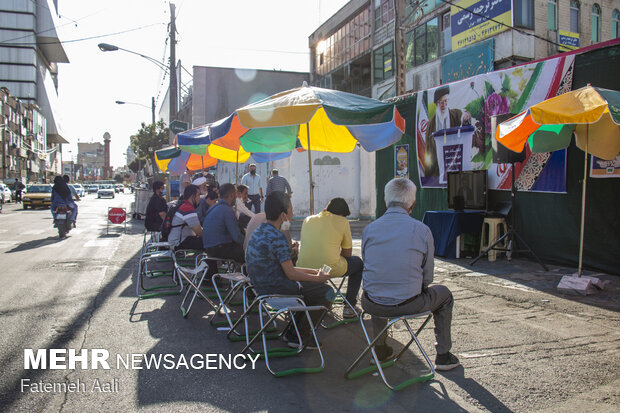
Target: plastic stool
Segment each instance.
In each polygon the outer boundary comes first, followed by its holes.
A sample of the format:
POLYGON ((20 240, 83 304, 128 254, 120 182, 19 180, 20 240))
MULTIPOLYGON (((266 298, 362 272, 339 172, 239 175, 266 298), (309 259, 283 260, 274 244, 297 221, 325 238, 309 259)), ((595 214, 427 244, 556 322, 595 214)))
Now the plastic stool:
MULTIPOLYGON (((504 218, 491 218, 485 217, 483 222, 481 239, 480 252, 481 253, 494 243, 503 235, 507 232, 507 226, 504 218)), ((498 252, 493 249, 488 252, 488 261, 492 262, 496 260, 498 252)), ((495 246, 498 248, 507 248, 507 237, 499 244, 495 246)))

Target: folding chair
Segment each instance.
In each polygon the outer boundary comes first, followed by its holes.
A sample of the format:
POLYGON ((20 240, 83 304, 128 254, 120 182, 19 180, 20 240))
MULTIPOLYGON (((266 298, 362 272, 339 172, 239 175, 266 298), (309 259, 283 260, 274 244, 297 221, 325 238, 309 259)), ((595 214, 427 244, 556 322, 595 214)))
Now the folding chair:
POLYGON ((223 329, 227 330, 232 329, 234 321, 231 318, 231 310, 229 307, 237 304, 232 301, 239 291, 243 290, 245 295, 245 286, 250 283, 250 279, 241 272, 233 272, 231 273, 217 273, 213 275, 212 280, 213 288, 219 301, 218 305, 213 316, 210 321, 211 324, 219 329, 223 329), (224 297, 218 285, 218 280, 223 280, 228 281, 230 285, 224 297), (221 314, 222 309, 224 313, 225 321, 216 321, 216 317, 221 314))
POLYGON ((381 377, 386 386, 392 390, 400 390, 412 384, 430 380, 434 377, 435 373, 434 367, 432 363, 417 338, 419 334, 429 321, 432 316, 430 311, 417 314, 404 315, 392 318, 387 318, 388 322, 384 329, 371 341, 364 323, 364 316, 369 313, 363 311, 360 317, 360 322, 366 340, 368 345, 360 355, 347 370, 345 374, 345 378, 352 379, 377 371, 381 377), (430 373, 410 378, 396 385, 391 385, 387 380, 383 369, 394 365, 410 346, 414 341, 424 357, 430 369, 430 373), (392 326, 401 320, 412 337, 398 354, 390 360, 380 363, 375 350, 375 346, 380 337, 392 326), (352 372, 359 363, 370 351, 375 363, 374 365, 352 372), (415 333, 409 324, 408 320, 425 317, 426 319, 415 333))
POLYGON ((245 319, 255 306, 258 306, 260 325, 258 332, 250 338, 249 332, 246 336, 248 341, 241 353, 248 351, 260 354, 265 360, 266 366, 270 373, 277 377, 283 377, 297 373, 318 373, 324 369, 324 359, 309 312, 322 310, 326 312, 327 308, 323 306, 306 306, 302 298, 298 296, 278 295, 264 295, 256 298, 241 317, 245 319), (270 363, 270 357, 275 358, 292 356, 301 353, 308 344, 303 342, 294 316, 295 312, 303 312, 309 325, 312 336, 317 348, 321 362, 318 367, 299 367, 278 371, 273 370, 270 363), (289 347, 268 349, 267 345, 268 335, 268 330, 273 323, 274 326, 279 315, 286 315, 290 321, 287 327, 281 334, 292 326, 296 334, 300 346, 295 349, 289 347), (263 351, 255 351, 251 346, 260 336, 262 340, 263 351), (265 316, 269 317, 266 323, 265 316))
MULTIPOLYGON (((326 324, 322 323, 321 325, 323 328, 330 329, 342 325, 359 321, 359 316, 358 312, 352 304, 347 300, 345 295, 341 291, 342 287, 347 276, 343 276, 341 277, 333 277, 336 278, 341 278, 339 285, 337 287, 331 278, 328 280, 331 285, 334 289, 336 298, 333 304, 342 304, 343 306, 347 306, 353 310, 358 316, 351 318, 342 318, 341 320, 337 320, 330 324, 326 324)), ((334 307, 333 306, 329 312, 334 313, 334 307)))
POLYGON ((183 318, 187 317, 196 298, 198 295, 202 298, 214 309, 216 308, 216 304, 202 291, 201 286, 208 271, 209 267, 205 261, 201 261, 198 265, 192 268, 181 266, 175 261, 175 269, 180 278, 185 280, 187 282, 188 286, 186 293, 182 301, 180 306, 183 318), (186 309, 185 303, 189 296, 193 291, 193 294, 189 304, 186 309))
POLYGON ((159 262, 164 262, 161 260, 171 260, 173 255, 173 246, 167 242, 148 242, 143 248, 138 264, 136 287, 136 295, 141 299, 151 298, 168 295, 175 295, 181 293, 183 287, 181 283, 177 281, 176 275, 174 269, 170 270, 159 269, 149 270, 149 266, 152 261, 159 262), (171 276, 173 280, 174 284, 158 285, 150 287, 145 287, 144 282, 145 278, 153 279, 165 276, 171 276))

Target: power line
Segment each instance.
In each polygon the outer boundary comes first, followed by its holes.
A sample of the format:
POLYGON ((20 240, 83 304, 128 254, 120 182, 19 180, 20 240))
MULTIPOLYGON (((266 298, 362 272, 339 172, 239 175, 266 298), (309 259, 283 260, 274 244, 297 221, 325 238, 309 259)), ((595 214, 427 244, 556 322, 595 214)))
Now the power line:
MULTIPOLYGON (((152 24, 138 27, 117 32, 76 39, 60 41, 43 42, 29 43, 7 43, 8 45, 15 46, 32 46, 52 44, 60 44, 71 43, 89 40, 112 36, 140 30, 154 26, 159 25, 166 24, 164 23, 154 23, 152 24)), ((5 42, 0 42, 1 43, 5 42)))

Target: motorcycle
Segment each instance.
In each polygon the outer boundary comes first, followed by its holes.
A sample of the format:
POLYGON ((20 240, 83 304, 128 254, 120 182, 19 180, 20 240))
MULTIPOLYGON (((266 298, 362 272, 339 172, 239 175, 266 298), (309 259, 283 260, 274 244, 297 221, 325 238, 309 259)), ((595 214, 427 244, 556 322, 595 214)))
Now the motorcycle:
POLYGON ((54 215, 54 223, 58 230, 58 234, 61 239, 65 237, 70 230, 72 225, 70 218, 72 212, 70 208, 65 205, 61 205, 56 208, 54 215))

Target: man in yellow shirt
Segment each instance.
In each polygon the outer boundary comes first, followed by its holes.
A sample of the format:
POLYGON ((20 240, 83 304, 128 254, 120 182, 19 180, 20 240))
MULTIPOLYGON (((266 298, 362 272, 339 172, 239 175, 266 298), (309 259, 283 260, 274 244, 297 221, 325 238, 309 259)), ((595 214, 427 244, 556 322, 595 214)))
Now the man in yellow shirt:
MULTIPOLYGON (((330 276, 334 277, 349 276, 348 285, 345 297, 352 306, 356 305, 362 279, 363 265, 361 258, 352 255, 352 239, 350 226, 346 218, 350 213, 348 205, 343 198, 335 198, 330 201, 325 209, 318 214, 307 217, 302 224, 301 237, 301 245, 297 265, 304 268, 320 269, 325 263, 332 268, 330 276)), ((343 312, 343 318, 352 318, 357 316, 351 308, 345 306, 343 312)))

